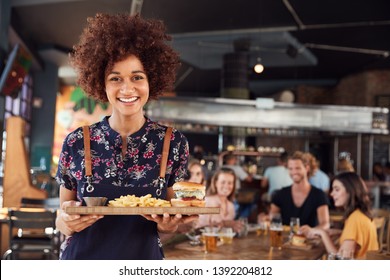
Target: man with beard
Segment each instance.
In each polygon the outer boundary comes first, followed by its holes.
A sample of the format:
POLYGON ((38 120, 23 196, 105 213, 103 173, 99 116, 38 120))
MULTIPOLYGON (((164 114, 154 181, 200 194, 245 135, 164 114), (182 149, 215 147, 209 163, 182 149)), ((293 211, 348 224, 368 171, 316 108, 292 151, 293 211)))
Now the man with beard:
POLYGON ((300 219, 301 229, 306 229, 309 227, 320 227, 324 229, 329 228, 329 213, 327 197, 323 191, 310 185, 308 179, 312 174, 312 170, 310 170, 310 158, 308 153, 304 153, 297 151, 290 157, 289 157, 287 166, 289 171, 290 176, 294 183, 291 186, 285 187, 276 192, 272 199, 270 211, 270 216, 280 212, 283 224, 285 225, 289 225, 291 217, 299 217, 300 219))

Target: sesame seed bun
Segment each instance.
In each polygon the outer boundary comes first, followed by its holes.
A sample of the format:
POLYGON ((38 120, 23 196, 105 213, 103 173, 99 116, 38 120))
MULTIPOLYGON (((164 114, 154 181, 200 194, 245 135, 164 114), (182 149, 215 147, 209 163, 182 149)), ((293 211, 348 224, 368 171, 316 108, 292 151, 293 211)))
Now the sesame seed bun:
POLYGON ((196 183, 190 182, 181 181, 183 182, 177 182, 172 186, 174 191, 179 190, 187 190, 185 191, 198 190, 205 191, 206 187, 204 185, 196 183))

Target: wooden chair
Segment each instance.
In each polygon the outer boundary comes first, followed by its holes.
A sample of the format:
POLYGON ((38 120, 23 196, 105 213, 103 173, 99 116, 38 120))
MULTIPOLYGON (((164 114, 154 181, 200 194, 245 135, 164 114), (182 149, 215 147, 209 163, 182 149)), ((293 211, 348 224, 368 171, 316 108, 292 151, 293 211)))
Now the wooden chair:
POLYGON ((59 242, 57 233, 55 229, 56 211, 50 210, 27 209, 19 210, 9 209, 8 215, 9 219, 9 248, 3 256, 3 259, 14 259, 21 258, 22 255, 28 255, 31 259, 31 254, 39 254, 47 258, 58 259, 59 247, 59 242))
POLYGON ((379 247, 379 251, 389 251, 390 233, 390 225, 389 227, 390 219, 390 211, 385 209, 375 208, 373 211, 374 218, 373 220, 376 226, 377 230, 379 247))

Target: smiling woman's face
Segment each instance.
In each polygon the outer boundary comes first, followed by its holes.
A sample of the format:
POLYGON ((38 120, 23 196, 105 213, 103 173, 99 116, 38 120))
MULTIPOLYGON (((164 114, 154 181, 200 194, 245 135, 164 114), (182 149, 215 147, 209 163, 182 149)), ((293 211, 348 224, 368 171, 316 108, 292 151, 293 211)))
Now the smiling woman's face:
POLYGON ((349 200, 349 196, 350 196, 347 192, 345 186, 338 180, 334 180, 333 184, 332 185, 332 191, 330 195, 331 195, 334 201, 335 206, 338 207, 346 207, 349 200))
POLYGON ((135 55, 131 55, 123 60, 115 63, 112 69, 108 74, 105 81, 107 98, 112 106, 113 114, 117 114, 126 116, 143 115, 142 109, 147 102, 149 97, 149 85, 147 77, 141 61, 135 55))
POLYGON ((234 188, 234 179, 235 179, 234 175, 227 173, 223 173, 219 174, 217 179, 215 183, 218 195, 228 197, 232 192, 234 188))

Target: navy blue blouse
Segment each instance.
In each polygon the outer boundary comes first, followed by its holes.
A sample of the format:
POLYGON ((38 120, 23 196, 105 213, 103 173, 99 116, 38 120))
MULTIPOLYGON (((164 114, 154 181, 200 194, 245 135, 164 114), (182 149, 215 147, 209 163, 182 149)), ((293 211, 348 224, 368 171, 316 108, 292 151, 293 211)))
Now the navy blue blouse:
MULTIPOLYGON (((127 137, 127 153, 122 157, 122 140, 120 134, 113 130, 108 123, 108 116, 101 121, 90 126, 90 139, 93 177, 92 182, 94 189, 90 194, 86 190, 83 134, 82 128, 78 128, 67 136, 64 142, 61 154, 56 178, 61 187, 77 192, 77 199, 82 202, 84 196, 104 196, 111 200, 124 195, 132 194, 139 196, 150 194, 154 197, 165 199, 167 194, 166 187, 171 187, 175 182, 183 180, 186 173, 189 152, 187 138, 174 128, 171 138, 167 167, 165 178, 166 184, 160 197, 155 193, 159 188, 158 181, 163 143, 166 127, 154 122, 147 118, 143 127, 135 133, 127 137)), ((88 228, 67 238, 62 246, 61 259, 160 259, 164 257, 155 222, 151 222, 140 216, 113 216, 107 215, 88 228)))

